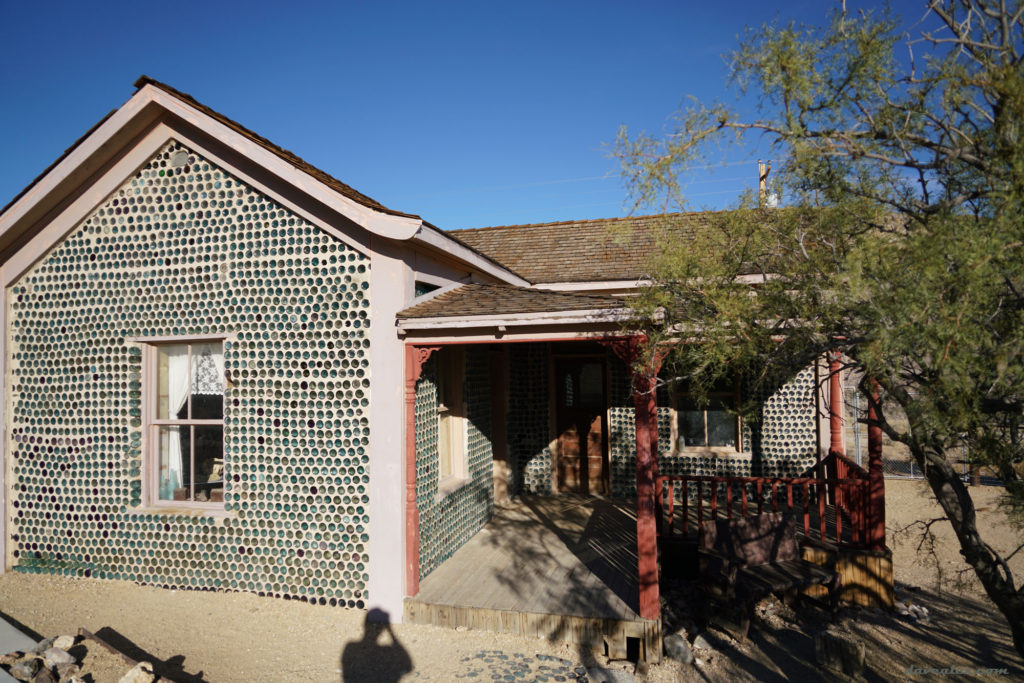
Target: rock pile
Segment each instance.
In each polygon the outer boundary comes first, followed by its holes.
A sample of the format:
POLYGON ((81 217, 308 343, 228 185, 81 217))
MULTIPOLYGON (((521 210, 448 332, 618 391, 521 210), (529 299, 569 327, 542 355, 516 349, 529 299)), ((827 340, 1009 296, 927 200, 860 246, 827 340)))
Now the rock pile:
MULTIPOLYGON (((75 656, 76 645, 83 644, 83 637, 64 635, 45 639, 26 651, 17 651, 0 655, 0 668, 8 672, 15 679, 32 683, 82 683, 95 678, 87 666, 83 667, 83 656, 75 656)), ((119 683, 154 683, 159 677, 154 673, 151 663, 141 662, 126 672, 120 679, 119 683)), ((85 648, 78 648, 78 652, 85 652, 85 648)))
POLYGON ((76 643, 76 638, 72 636, 61 636, 44 639, 26 652, 17 651, 0 656, 0 665, 14 678, 21 681, 31 681, 35 683, 79 683, 84 680, 79 676, 80 668, 75 657, 68 652, 76 643))

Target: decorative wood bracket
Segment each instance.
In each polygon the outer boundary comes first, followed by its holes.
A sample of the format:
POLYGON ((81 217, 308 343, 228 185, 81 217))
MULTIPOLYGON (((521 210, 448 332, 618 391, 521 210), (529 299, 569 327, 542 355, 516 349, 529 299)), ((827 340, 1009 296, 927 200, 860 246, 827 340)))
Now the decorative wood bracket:
POLYGON ((414 385, 420 379, 423 367, 433 353, 440 350, 442 346, 411 346, 411 361, 409 369, 409 375, 406 379, 407 383, 410 382, 414 385))
POLYGON ((642 344, 646 341, 646 337, 638 335, 624 337, 616 337, 597 340, 599 344, 609 349, 624 363, 632 370, 634 362, 638 358, 642 344))

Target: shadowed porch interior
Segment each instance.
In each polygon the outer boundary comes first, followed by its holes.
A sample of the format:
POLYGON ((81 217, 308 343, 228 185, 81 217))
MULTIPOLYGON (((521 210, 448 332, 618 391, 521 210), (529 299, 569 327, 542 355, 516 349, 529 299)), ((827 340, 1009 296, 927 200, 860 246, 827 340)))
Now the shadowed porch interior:
POLYGON ((495 509, 494 516, 482 530, 421 581, 419 595, 406 599, 406 619, 411 622, 499 631, 582 644, 624 656, 627 640, 635 637, 649 659, 660 654, 654 646, 655 638, 660 645, 660 622, 640 619, 638 612, 636 521, 635 501, 568 495, 554 497, 524 496, 515 504, 495 509))

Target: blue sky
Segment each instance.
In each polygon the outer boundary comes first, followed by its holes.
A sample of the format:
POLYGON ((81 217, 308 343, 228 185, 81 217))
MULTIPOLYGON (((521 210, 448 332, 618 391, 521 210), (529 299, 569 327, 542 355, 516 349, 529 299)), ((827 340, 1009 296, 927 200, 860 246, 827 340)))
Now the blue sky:
MULTIPOLYGON (((824 0, 685 2, 259 2, 69 2, 0 0, 0 206, 7 203, 88 128, 131 96, 135 79, 143 73, 176 87, 394 209, 417 214, 445 229, 626 215, 625 192, 607 148, 622 124, 634 131, 660 132, 685 96, 727 100, 724 58, 746 26, 782 18, 820 22, 835 4, 824 0)), ((770 150, 751 148, 725 157, 721 167, 696 173, 689 188, 692 208, 725 207, 756 182, 756 160, 770 150)), ((851 0, 850 8, 873 4, 851 0)))

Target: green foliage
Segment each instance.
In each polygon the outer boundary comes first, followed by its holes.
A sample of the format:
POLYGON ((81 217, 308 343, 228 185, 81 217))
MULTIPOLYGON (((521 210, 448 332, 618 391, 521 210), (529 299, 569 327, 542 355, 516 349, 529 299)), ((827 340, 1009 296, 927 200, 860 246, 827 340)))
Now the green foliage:
POLYGON ((1024 403, 1024 212, 1024 154, 1017 138, 1018 122, 1024 118, 1020 10, 1009 13, 1009 29, 975 2, 934 5, 930 16, 941 24, 922 39, 907 39, 889 14, 834 15, 826 28, 766 26, 749 32, 733 59, 733 83, 760 95, 765 107, 757 121, 743 122, 721 105, 693 107, 679 116, 679 129, 664 140, 620 134, 617 150, 639 205, 681 206, 678 176, 730 132, 767 134, 785 159, 775 187, 791 199, 784 210, 751 208, 750 198, 735 211, 718 213, 691 241, 666 242, 650 266, 655 283, 635 305, 655 323, 647 330, 653 341, 681 338, 701 341, 679 346, 671 359, 678 374, 697 380, 698 390, 737 368, 762 385, 805 366, 826 351, 838 348, 856 369, 878 380, 887 396, 908 413, 914 433, 889 432, 892 439, 920 442, 933 459, 967 439, 974 459, 991 464, 1010 481, 1024 452, 1016 430, 1024 403), (897 51, 903 44, 911 48, 902 62, 897 51))
MULTIPOLYGON (((748 32, 733 59, 733 84, 764 103, 755 119, 744 119, 726 106, 694 104, 678 115, 678 128, 662 139, 620 131, 616 151, 638 207, 683 208, 678 177, 735 137, 767 136, 782 163, 772 189, 784 193, 786 209, 761 209, 747 197, 735 211, 716 213, 692 241, 665 243, 650 265, 653 284, 636 302, 653 345, 674 341, 668 361, 675 374, 705 391, 721 376, 739 369, 764 390, 834 349, 860 377, 877 379, 881 394, 879 424, 891 439, 904 443, 927 474, 984 586, 1012 621, 1024 622, 1024 602, 1005 563, 980 539, 969 498, 952 464, 965 446, 969 460, 990 466, 1019 505, 1024 499, 1020 476, 1024 450, 1024 237, 1024 6, 989 0, 930 1, 919 37, 901 34, 898 21, 887 13, 834 14, 826 27, 766 26, 748 32)), ((1024 625, 1014 635, 1024 653, 1024 625)), ((861 387, 868 398, 873 392, 865 378, 861 387)))

